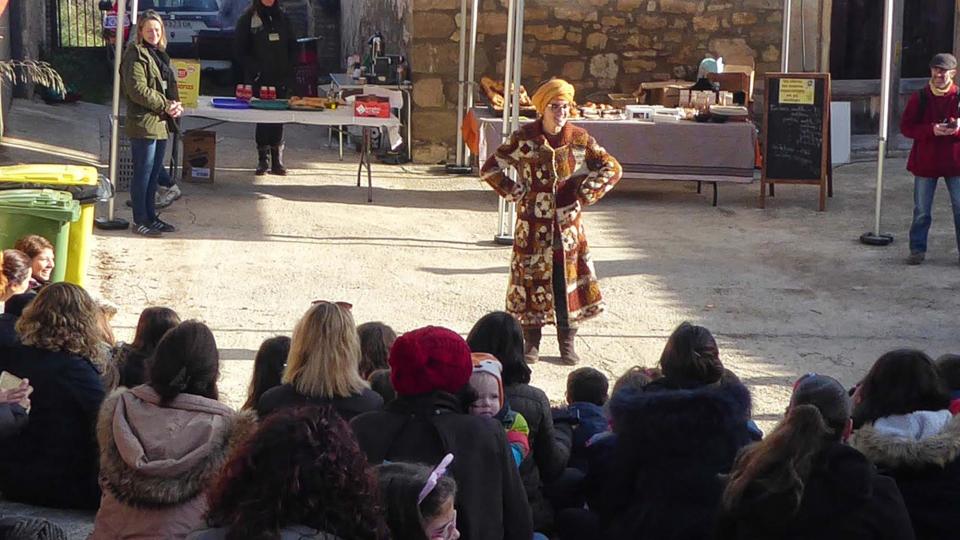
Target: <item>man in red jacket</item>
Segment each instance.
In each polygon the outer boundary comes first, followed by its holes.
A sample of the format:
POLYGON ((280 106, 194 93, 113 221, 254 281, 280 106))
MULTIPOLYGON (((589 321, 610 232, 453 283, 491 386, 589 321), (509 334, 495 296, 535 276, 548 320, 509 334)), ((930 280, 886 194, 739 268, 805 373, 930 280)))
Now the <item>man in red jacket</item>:
POLYGON ((900 127, 902 134, 914 140, 906 168, 915 175, 914 208, 913 219, 909 234, 910 253, 906 264, 917 265, 923 262, 927 247, 927 238, 932 219, 932 205, 938 179, 943 176, 950 195, 958 245, 960 250, 960 128, 958 124, 960 97, 954 80, 957 70, 957 60, 952 54, 941 53, 934 56, 930 63, 931 77, 929 84, 911 97, 903 114, 900 127))

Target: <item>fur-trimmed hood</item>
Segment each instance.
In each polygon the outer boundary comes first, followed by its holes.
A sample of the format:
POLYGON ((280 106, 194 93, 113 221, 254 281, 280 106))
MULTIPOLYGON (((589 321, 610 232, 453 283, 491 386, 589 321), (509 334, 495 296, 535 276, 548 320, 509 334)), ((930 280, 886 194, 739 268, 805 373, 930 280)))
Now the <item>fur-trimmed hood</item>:
MULTIPOLYGON (((880 421, 863 426, 850 437, 850 444, 861 452, 871 461, 880 466, 918 468, 934 465, 944 467, 957 460, 960 455, 960 415, 948 420, 936 434, 923 436, 904 430, 900 432, 879 426, 880 421)), ((932 411, 920 411, 903 416, 904 420, 918 419, 928 419, 932 411)), ((911 424, 923 425, 922 421, 911 424)))
POLYGON ((196 497, 222 467, 231 447, 255 427, 255 417, 249 413, 239 414, 217 401, 195 395, 181 394, 162 407, 159 395, 147 384, 132 389, 120 388, 104 401, 97 423, 97 438, 101 449, 100 466, 102 485, 121 503, 139 507, 156 508, 177 505, 196 497))

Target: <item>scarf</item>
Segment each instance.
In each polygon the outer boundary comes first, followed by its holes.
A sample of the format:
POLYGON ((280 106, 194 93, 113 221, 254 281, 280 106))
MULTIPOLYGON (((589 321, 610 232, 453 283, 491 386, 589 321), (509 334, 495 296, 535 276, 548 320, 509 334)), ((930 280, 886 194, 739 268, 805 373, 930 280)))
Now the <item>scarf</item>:
MULTIPOLYGON (((170 64, 170 58, 167 53, 145 42, 144 47, 148 52, 156 63, 166 84, 165 95, 166 99, 174 101, 179 101, 179 93, 177 85, 176 75, 170 64)), ((166 117, 169 130, 180 134, 180 128, 179 119, 174 119, 165 114, 162 116, 166 117)))
POLYGON ((931 79, 929 83, 930 90, 934 96, 941 97, 947 94, 952 90, 954 86, 954 82, 950 81, 946 88, 942 89, 935 86, 932 79, 931 79))
POLYGON ((271 24, 274 18, 281 12, 279 4, 279 0, 275 0, 274 4, 269 7, 264 6, 259 0, 254 0, 254 4, 253 7, 255 12, 251 22, 251 27, 258 26, 261 26, 255 23, 262 21, 271 24), (260 21, 255 21, 256 17, 260 19, 260 21))

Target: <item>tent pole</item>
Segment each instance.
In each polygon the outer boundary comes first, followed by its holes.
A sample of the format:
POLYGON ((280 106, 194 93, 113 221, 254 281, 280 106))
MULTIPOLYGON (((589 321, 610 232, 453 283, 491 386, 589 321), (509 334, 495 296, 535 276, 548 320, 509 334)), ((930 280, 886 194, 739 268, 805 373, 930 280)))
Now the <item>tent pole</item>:
POLYGON ((783 17, 783 33, 781 51, 781 71, 785 73, 789 72, 789 49, 791 30, 792 0, 784 0, 783 17))
POLYGON ((878 155, 876 185, 875 214, 874 229, 860 236, 860 241, 865 244, 883 246, 893 243, 894 237, 890 234, 880 232, 883 182, 883 171, 886 154, 891 98, 893 24, 894 14, 894 0, 884 0, 885 5, 883 29, 883 46, 881 92, 881 106, 878 142, 878 155))
MULTIPOLYGON (((466 111, 472 110, 474 104, 475 82, 475 68, 479 7, 479 0, 472 0, 471 27, 469 40, 468 57, 467 82, 465 91, 466 93, 466 111)), ((465 147, 464 150, 464 163, 468 168, 470 165, 470 149, 465 147)))
POLYGON ((113 230, 126 229, 129 225, 128 221, 115 218, 115 197, 118 174, 119 107, 120 97, 120 76, 119 72, 124 43, 126 11, 126 0, 120 0, 117 4, 113 74, 112 103, 110 120, 111 130, 109 162, 109 177, 113 193, 107 203, 107 218, 96 218, 95 223, 98 229, 113 230))
POLYGON ((464 109, 465 105, 465 80, 466 58, 467 16, 468 0, 461 0, 461 14, 460 29, 458 85, 457 112, 456 145, 456 160, 454 164, 447 164, 447 171, 460 174, 464 173, 464 140, 462 131, 465 113, 464 109))
MULTIPOLYGON (((509 0, 508 7, 508 21, 504 79, 504 101, 502 119, 502 141, 506 141, 512 132, 510 127, 511 119, 512 95, 513 82, 512 78, 514 70, 513 65, 515 41, 517 37, 515 33, 516 28, 515 21, 517 14, 517 0, 509 0)), ((512 230, 514 225, 509 219, 513 212, 512 204, 506 202, 501 197, 498 209, 498 231, 494 240, 496 244, 508 245, 512 244, 513 240, 512 230)), ((516 178, 516 171, 512 169, 506 173, 516 178)))

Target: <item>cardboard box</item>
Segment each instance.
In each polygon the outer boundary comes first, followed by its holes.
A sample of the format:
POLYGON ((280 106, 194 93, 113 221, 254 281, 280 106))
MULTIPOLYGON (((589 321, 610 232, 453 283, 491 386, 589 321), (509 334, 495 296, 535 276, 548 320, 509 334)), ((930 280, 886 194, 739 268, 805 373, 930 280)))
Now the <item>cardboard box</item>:
POLYGON ((687 89, 695 83, 684 81, 663 81, 661 82, 655 82, 641 83, 640 88, 643 93, 643 98, 646 104, 651 105, 659 105, 667 107, 677 107, 680 102, 680 90, 687 89))
POLYGON ((171 64, 176 76, 180 100, 184 107, 195 108, 198 106, 198 99, 200 91, 200 84, 201 66, 199 60, 177 59, 172 59, 171 64))
POLYGON ((639 103, 638 97, 634 94, 610 93, 608 96, 611 105, 615 108, 622 109, 629 105, 635 105, 639 103))
POLYGON ((719 83, 721 91, 738 92, 744 92, 747 97, 747 102, 752 101, 753 83, 753 72, 748 73, 738 72, 725 72, 723 73, 709 73, 707 76, 711 82, 719 83))
POLYGON ((354 106, 354 116, 359 117, 366 117, 389 118, 391 113, 389 98, 372 95, 359 95, 355 97, 354 106))
POLYGON ((183 181, 198 183, 214 183, 215 172, 216 132, 196 130, 186 132, 182 138, 183 156, 183 181))

